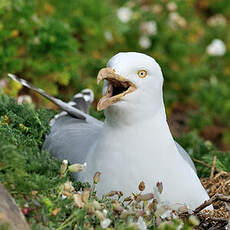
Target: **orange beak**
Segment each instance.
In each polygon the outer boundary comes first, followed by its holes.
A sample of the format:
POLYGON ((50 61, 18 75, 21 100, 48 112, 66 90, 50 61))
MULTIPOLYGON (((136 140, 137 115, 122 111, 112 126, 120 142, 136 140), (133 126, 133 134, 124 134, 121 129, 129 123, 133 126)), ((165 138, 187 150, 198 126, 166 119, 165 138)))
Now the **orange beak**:
POLYGON ((99 84, 101 80, 107 80, 108 82, 108 86, 106 94, 100 99, 97 105, 97 110, 100 111, 105 109, 111 105, 119 101, 126 95, 132 92, 136 89, 136 86, 130 81, 126 79, 120 75, 115 73, 115 71, 111 68, 107 67, 100 70, 97 77, 97 83, 99 84))

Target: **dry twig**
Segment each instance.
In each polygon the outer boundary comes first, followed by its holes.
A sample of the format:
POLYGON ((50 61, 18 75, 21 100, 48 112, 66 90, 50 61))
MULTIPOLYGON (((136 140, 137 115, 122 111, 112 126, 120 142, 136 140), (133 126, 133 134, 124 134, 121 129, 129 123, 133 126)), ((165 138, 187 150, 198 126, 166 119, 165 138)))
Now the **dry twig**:
MULTIPOLYGON (((225 203, 225 206, 229 214, 230 217, 230 206, 228 203, 227 203, 225 203)), ((227 227, 227 230, 230 230, 230 218, 229 216, 227 227)))
POLYGON ((216 194, 213 196, 208 200, 207 200, 193 211, 195 215, 196 214, 198 213, 207 207, 212 204, 216 201, 230 202, 230 198, 229 196, 225 196, 221 194, 216 194))
MULTIPOLYGON (((205 162, 194 158, 192 158, 194 162, 196 162, 200 164, 209 168, 212 168, 212 166, 205 162)), ((217 168, 214 169, 219 173, 220 172, 221 172, 223 171, 217 168)))
POLYGON ((210 179, 212 179, 214 175, 216 163, 216 154, 213 158, 212 167, 211 168, 210 179))

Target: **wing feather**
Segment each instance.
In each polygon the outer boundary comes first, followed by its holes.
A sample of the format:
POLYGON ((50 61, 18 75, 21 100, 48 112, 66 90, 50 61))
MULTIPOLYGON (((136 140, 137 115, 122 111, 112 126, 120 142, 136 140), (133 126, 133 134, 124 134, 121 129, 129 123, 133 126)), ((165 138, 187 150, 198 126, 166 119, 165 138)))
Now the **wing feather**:
POLYGON ((189 155, 180 144, 175 141, 175 143, 179 153, 180 153, 184 160, 187 161, 188 164, 193 168, 195 172, 197 172, 194 164, 192 160, 189 155))

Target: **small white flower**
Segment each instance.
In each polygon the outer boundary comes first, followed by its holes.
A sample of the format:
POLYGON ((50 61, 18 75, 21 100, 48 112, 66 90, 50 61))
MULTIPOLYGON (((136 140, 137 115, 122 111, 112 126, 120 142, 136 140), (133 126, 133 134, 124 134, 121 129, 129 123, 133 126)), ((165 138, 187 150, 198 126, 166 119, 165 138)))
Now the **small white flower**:
POLYGON ((165 218, 165 214, 167 216, 170 214, 171 210, 169 206, 167 205, 162 204, 164 203, 160 203, 158 204, 157 205, 157 209, 155 213, 157 215, 163 218, 165 218), (169 214, 168 212, 169 210, 169 214))
POLYGON ((153 188, 154 192, 154 196, 158 203, 159 205, 161 202, 161 195, 158 190, 157 187, 154 186, 153 188))
POLYGON ((176 12, 172 12, 174 13, 170 13, 169 16, 170 21, 177 21, 177 20, 179 16, 180 15, 176 12))
POLYGON ((162 12, 163 8, 161 5, 157 4, 155 4, 152 9, 152 11, 154 14, 158 14, 162 12))
POLYGON ((85 169, 86 167, 86 161, 84 164, 80 164, 76 163, 78 164, 73 164, 68 167, 68 170, 71 172, 75 172, 73 173, 78 172, 79 172, 85 169))
POLYGON ((140 47, 144 49, 148 49, 151 45, 151 40, 146 36, 142 36, 141 38, 140 36, 139 43, 140 47))
POLYGON ((40 43, 40 39, 37 37, 36 36, 33 40, 33 44, 35 45, 39 45, 40 43))
POLYGON ((28 103, 31 104, 32 103, 32 99, 31 96, 27 95, 23 95, 19 96, 17 100, 18 104, 28 103))
POLYGON ((213 148, 212 147, 212 142, 208 140, 204 142, 205 146, 209 149, 213 148))
POLYGON ((218 80, 216 76, 214 75, 213 74, 210 78, 210 84, 213 85, 217 85, 218 84, 218 80))
POLYGON ((26 23, 26 20, 23 18, 22 17, 19 21, 20 24, 22 24, 26 23))
POLYGON ((167 5, 167 9, 170 11, 174 11, 177 10, 177 6, 175 2, 169 2, 167 5))
POLYGON ((130 8, 126 7, 122 7, 117 10, 117 15, 121 22, 122 21, 123 23, 127 23, 131 18, 132 14, 132 10, 130 8))
POLYGON ((65 165, 68 165, 68 160, 64 160, 61 162, 65 165))
POLYGON ((105 39, 108 41, 112 41, 113 40, 113 36, 111 32, 112 31, 106 31, 104 34, 105 39))
POLYGON ((225 17, 221 14, 217 14, 211 17, 207 20, 207 24, 210 26, 225 26, 227 23, 227 21, 225 17))
POLYGON ((170 217, 172 210, 168 209, 170 210, 165 211, 164 213, 159 216, 164 219, 165 218, 170 217))
POLYGON ((177 230, 181 230, 184 226, 184 225, 183 221, 182 224, 181 222, 177 228, 177 230))
POLYGON ((139 216, 138 221, 137 221, 139 229, 142 230, 147 230, 147 227, 145 221, 144 222, 143 217, 139 216))
POLYGON ((33 14, 31 18, 32 20, 33 21, 37 23, 41 21, 40 20, 36 14, 34 14, 34 16, 33 14))
POLYGON ((157 25, 155 21, 149 21, 141 23, 140 28, 141 32, 146 35, 153 35, 157 34, 157 25))
POLYGON ((100 222, 101 227, 104 229, 108 227, 110 225, 111 221, 111 220, 107 218, 105 219, 104 220, 100 222))
POLYGON ((211 56, 222 56, 224 55, 226 51, 226 47, 223 41, 219 39, 215 39, 211 42, 212 43, 208 45, 206 49, 206 52, 211 56))
POLYGON ((62 198, 63 200, 67 198, 68 197, 62 194, 62 198))
POLYGON ((3 88, 7 86, 8 82, 8 80, 7 79, 4 79, 0 80, 0 88, 3 88))
POLYGON ((107 216, 108 211, 105 209, 104 208, 102 212, 105 217, 107 216))
POLYGON ((147 216, 151 215, 151 213, 149 209, 146 210, 146 214, 147 216))
POLYGON ((78 208, 82 208, 86 205, 85 204, 82 200, 81 194, 79 193, 75 194, 73 196, 74 201, 74 205, 78 208))
POLYGON ((176 12, 173 12, 169 14, 169 23, 170 27, 174 29, 177 25, 181 27, 185 27, 187 23, 185 19, 176 12))

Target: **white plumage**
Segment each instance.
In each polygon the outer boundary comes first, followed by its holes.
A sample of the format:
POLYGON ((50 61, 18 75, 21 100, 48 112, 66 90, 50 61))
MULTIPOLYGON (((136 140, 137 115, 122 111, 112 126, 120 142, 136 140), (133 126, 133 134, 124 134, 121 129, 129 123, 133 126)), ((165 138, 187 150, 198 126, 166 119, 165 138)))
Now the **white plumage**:
POLYGON ((88 155, 86 159, 87 165, 87 169, 81 173, 80 178, 85 181, 90 181, 93 175, 96 171, 100 171, 102 174, 99 186, 97 188, 97 192, 102 195, 112 190, 122 190, 127 195, 138 191, 138 183, 143 180, 146 184, 146 192, 152 192, 157 182, 163 182, 163 192, 161 196, 161 200, 172 205, 177 204, 187 204, 189 208, 194 209, 204 201, 209 198, 194 170, 188 162, 179 153, 171 134, 167 124, 162 92, 163 78, 161 70, 159 66, 154 59, 146 55, 138 53, 119 53, 112 58, 108 63, 108 67, 112 68, 116 73, 127 79, 136 85, 135 91, 122 97, 121 100, 109 106, 105 112, 106 119, 102 130, 95 146, 88 155), (137 74, 139 70, 143 70, 147 71, 147 76, 141 79, 137 74))

